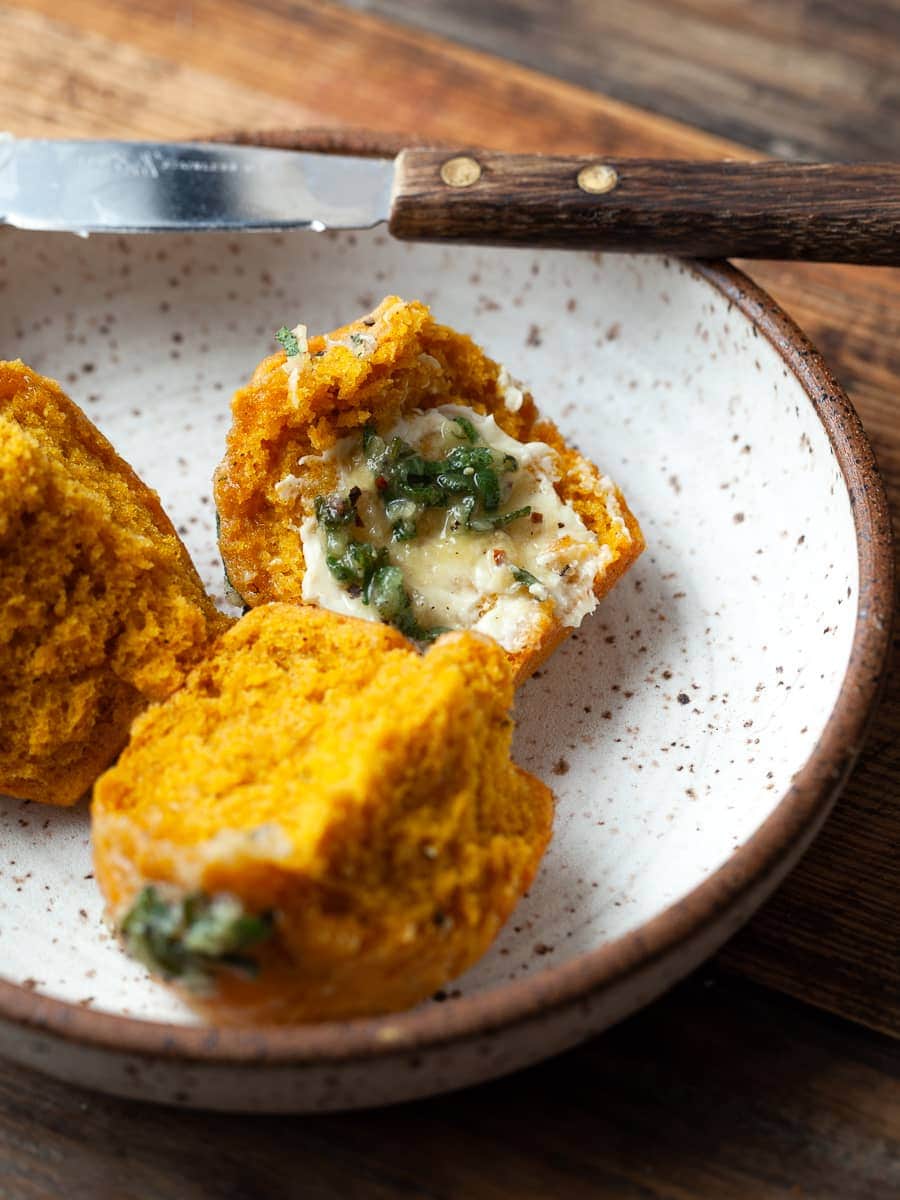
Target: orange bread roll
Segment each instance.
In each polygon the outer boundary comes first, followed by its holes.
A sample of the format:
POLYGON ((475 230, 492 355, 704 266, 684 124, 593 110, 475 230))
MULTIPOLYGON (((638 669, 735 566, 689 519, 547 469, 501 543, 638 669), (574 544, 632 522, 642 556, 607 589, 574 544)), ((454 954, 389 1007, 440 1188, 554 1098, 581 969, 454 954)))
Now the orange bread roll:
POLYGON ((497 639, 506 650, 518 681, 525 678, 583 618, 644 548, 640 529, 617 487, 564 441, 553 423, 541 419, 531 396, 467 337, 435 322, 426 306, 389 296, 373 313, 328 335, 306 339, 305 328, 278 331, 289 353, 268 357, 234 399, 226 453, 214 479, 222 552, 230 584, 250 607, 275 600, 312 603, 351 615, 391 623, 413 639, 427 641, 447 629, 469 628, 497 639))
POLYGON ((447 634, 422 655, 394 629, 306 606, 271 604, 253 610, 225 635, 180 691, 136 720, 128 748, 96 784, 92 811, 95 873, 126 947, 211 1017, 226 1022, 309 1021, 387 1012, 416 1004, 483 955, 535 873, 551 832, 552 794, 510 761, 512 676, 504 654, 491 640, 467 633, 447 634))
POLYGON ((155 493, 141 481, 58 385, 17 361, 0 364, 0 792, 64 806, 76 802, 124 744, 132 718, 150 701, 162 699, 178 686, 210 642, 229 622, 214 607, 155 493))

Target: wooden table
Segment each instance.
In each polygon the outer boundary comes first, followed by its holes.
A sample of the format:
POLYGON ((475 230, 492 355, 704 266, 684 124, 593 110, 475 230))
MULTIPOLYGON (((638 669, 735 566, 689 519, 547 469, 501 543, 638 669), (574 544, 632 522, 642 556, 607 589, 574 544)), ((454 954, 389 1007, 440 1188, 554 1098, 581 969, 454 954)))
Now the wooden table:
MULTIPOLYGON (((900 884, 900 676, 891 681, 858 768, 821 837, 779 893, 712 965, 652 1008, 587 1046, 510 1080, 399 1110, 312 1118, 250 1118, 175 1112, 85 1094, 11 1067, 0 1066, 0 1200, 44 1197, 188 1200, 192 1197, 713 1197, 886 1197, 900 1194, 900 1050, 900 976, 897 939, 900 884)), ((893 0, 717 2, 713 0, 509 0, 505 3, 383 0, 336 5, 302 0, 66 0, 21 0, 0 8, 0 125, 22 135, 181 137, 239 127, 355 126, 506 149, 695 157, 753 154, 845 158, 900 157, 900 6, 893 0)), ((900 271, 766 263, 749 269, 809 331, 849 391, 873 440, 892 502, 900 502, 900 271)))

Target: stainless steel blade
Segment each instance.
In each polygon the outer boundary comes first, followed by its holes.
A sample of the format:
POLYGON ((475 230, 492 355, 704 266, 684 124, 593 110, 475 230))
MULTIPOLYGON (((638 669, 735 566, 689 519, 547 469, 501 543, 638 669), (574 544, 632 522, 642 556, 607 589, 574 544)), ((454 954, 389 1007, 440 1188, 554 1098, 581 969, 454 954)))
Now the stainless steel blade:
POLYGON ((210 143, 170 143, 96 141, 28 140, 0 134, 0 222, 26 229, 83 233, 191 230, 249 230, 366 228, 388 219, 393 174, 393 161, 210 143))

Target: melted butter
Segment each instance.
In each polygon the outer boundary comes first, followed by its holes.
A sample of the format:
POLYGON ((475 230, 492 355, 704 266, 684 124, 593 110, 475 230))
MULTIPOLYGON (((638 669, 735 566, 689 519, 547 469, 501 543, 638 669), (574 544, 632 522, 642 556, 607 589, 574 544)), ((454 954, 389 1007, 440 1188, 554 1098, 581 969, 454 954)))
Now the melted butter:
MULTIPOLYGON (((521 444, 504 433, 490 416, 482 416, 462 407, 447 405, 424 412, 414 412, 397 423, 386 436, 398 435, 429 459, 440 458, 461 442, 453 417, 466 416, 487 446, 516 458, 518 470, 505 477, 508 487, 500 512, 529 506, 542 520, 523 517, 501 530, 481 533, 452 528, 446 510, 428 510, 419 520, 416 538, 395 543, 363 455, 359 433, 341 440, 321 456, 306 456, 298 466, 316 462, 334 479, 331 490, 345 494, 355 486, 362 490, 356 509, 364 525, 355 535, 387 548, 392 562, 402 569, 418 622, 424 627, 471 628, 494 637, 510 652, 524 647, 550 614, 566 626, 576 627, 595 606, 594 579, 607 565, 612 555, 585 526, 572 507, 560 499, 553 485, 559 474, 555 450, 541 442, 521 444), (514 579, 512 566, 524 568, 539 581, 529 589, 514 579)), ((302 589, 303 599, 343 613, 377 621, 376 611, 344 590, 328 569, 316 518, 310 515, 299 526, 306 566, 302 589)), ((619 515, 613 486, 603 481, 610 515, 619 515)), ((292 494, 295 475, 282 480, 284 494, 292 494)))

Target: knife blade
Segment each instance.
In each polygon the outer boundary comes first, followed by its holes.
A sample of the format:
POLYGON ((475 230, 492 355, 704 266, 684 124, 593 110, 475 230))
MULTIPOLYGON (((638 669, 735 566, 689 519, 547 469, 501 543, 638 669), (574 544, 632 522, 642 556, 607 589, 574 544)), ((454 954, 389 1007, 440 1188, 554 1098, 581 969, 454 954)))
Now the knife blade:
POLYGON ((112 232, 123 233, 189 230, 250 230, 367 228, 388 218, 393 170, 391 161, 209 143, 171 143, 18 139, 5 135, 0 143, 0 221, 22 229, 87 233, 112 232))
POLYGON ((693 162, 506 154, 484 150, 405 149, 393 160, 210 142, 182 143, 29 140, 0 135, 0 222, 28 229, 86 233, 215 230, 354 229, 386 222, 391 235, 400 239, 543 248, 585 249, 707 257, 775 258, 900 265, 900 163, 693 162))

